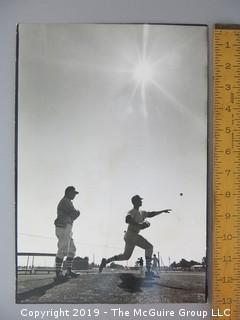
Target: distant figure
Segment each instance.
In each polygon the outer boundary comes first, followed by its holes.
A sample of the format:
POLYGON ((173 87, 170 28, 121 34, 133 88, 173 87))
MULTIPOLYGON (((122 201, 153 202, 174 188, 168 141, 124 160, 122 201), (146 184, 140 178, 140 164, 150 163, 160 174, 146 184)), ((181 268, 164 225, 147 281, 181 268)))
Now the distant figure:
POLYGON ((142 257, 139 258, 140 274, 141 273, 142 275, 143 272, 143 268, 144 262, 142 257))
POLYGON ((143 266, 143 258, 141 256, 139 259, 139 265, 142 266, 143 266))
POLYGON ((136 195, 131 198, 131 200, 133 207, 128 213, 125 220, 128 225, 128 229, 124 236, 125 244, 125 248, 123 253, 112 257, 107 259, 105 258, 102 259, 99 269, 99 272, 102 272, 103 268, 109 263, 113 261, 119 261, 128 260, 131 256, 136 245, 137 246, 145 250, 146 268, 147 269, 146 276, 149 277, 151 276, 151 264, 152 258, 153 248, 152 244, 148 242, 145 238, 139 235, 140 230, 148 228, 151 224, 149 222, 144 220, 148 217, 151 218, 157 215, 164 213, 164 212, 169 213, 172 209, 167 209, 160 211, 146 212, 148 211, 140 211, 139 209, 142 205, 142 198, 138 195, 136 195))
POLYGON ((155 275, 159 276, 160 266, 159 260, 156 256, 156 254, 154 254, 152 260, 152 271, 153 271, 155 275))
POLYGON ((73 186, 68 186, 65 190, 65 195, 60 201, 57 207, 57 217, 54 222, 56 230, 56 235, 58 239, 58 250, 56 256, 56 280, 61 281, 70 278, 75 278, 79 275, 73 272, 72 271, 72 266, 74 255, 75 257, 76 249, 74 242, 72 238, 72 229, 73 221, 79 217, 80 211, 75 209, 73 205, 72 201, 78 193, 73 186), (66 268, 67 270, 66 275, 63 275, 61 268, 62 268, 63 260, 66 256, 66 268))

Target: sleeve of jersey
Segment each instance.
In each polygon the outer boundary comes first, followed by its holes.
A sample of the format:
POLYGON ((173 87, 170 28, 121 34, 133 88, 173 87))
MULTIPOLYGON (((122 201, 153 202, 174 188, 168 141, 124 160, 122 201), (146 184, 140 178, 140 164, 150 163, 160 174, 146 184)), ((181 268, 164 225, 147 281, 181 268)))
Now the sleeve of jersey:
POLYGON ((143 211, 141 212, 143 219, 143 220, 147 218, 148 216, 148 212, 147 211, 143 211))

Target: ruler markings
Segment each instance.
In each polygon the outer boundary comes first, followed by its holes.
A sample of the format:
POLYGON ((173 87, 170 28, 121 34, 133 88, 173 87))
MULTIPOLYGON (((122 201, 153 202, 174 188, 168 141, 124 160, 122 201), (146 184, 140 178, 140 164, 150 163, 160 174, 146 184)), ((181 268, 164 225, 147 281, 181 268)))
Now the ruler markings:
POLYGON ((240 182, 235 179, 239 177, 240 171, 240 136, 239 132, 240 122, 240 30, 240 26, 233 26, 219 25, 215 27, 213 44, 214 48, 213 67, 214 91, 213 98, 214 102, 213 115, 213 190, 214 194, 213 213, 213 231, 212 244, 213 248, 212 265, 212 306, 224 310, 226 303, 226 296, 231 302, 231 317, 223 317, 222 320, 238 320, 240 314, 237 308, 238 297, 240 296, 240 274, 239 270, 240 260, 240 215, 236 214, 240 207, 240 182))

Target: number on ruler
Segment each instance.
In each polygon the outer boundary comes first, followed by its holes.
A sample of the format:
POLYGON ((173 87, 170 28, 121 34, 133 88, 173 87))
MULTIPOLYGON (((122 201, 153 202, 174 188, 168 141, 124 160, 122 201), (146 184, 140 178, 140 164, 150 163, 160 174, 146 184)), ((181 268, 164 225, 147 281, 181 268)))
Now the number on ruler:
POLYGON ((231 233, 229 234, 224 234, 223 236, 223 240, 231 241, 233 238, 232 234, 231 233))
POLYGON ((232 218, 231 217, 231 214, 228 212, 225 213, 225 218, 228 219, 232 218))
POLYGON ((225 48, 231 48, 230 43, 227 41, 225 44, 225 48))
POLYGON ((231 196, 231 192, 230 191, 226 191, 225 193, 225 197, 228 198, 232 197, 231 196))
POLYGON ((229 176, 231 171, 230 169, 225 169, 225 172, 227 176, 229 176))
POLYGON ((225 65, 225 69, 229 69, 227 70, 231 69, 231 63, 226 63, 225 65))
POLYGON ((231 112, 231 107, 230 106, 226 106, 225 109, 227 112, 231 112))
POLYGON ((232 298, 230 297, 224 297, 223 300, 223 304, 232 304, 232 298))
POLYGON ((225 149, 225 153, 226 155, 230 155, 231 154, 231 150, 232 149, 229 148, 225 149))
POLYGON ((233 282, 233 278, 231 277, 223 277, 222 280, 223 283, 232 283, 233 282))
POLYGON ((231 255, 229 256, 224 256, 223 258, 223 262, 232 262, 232 256, 231 255))

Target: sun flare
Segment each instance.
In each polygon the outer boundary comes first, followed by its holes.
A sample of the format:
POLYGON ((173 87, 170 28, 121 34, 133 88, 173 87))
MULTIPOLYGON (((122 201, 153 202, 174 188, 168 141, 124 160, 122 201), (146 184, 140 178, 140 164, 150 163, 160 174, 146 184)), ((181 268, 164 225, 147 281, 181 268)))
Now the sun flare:
POLYGON ((144 59, 143 59, 139 61, 133 69, 133 79, 139 84, 145 84, 152 81, 154 76, 153 68, 151 64, 148 60, 144 59))

